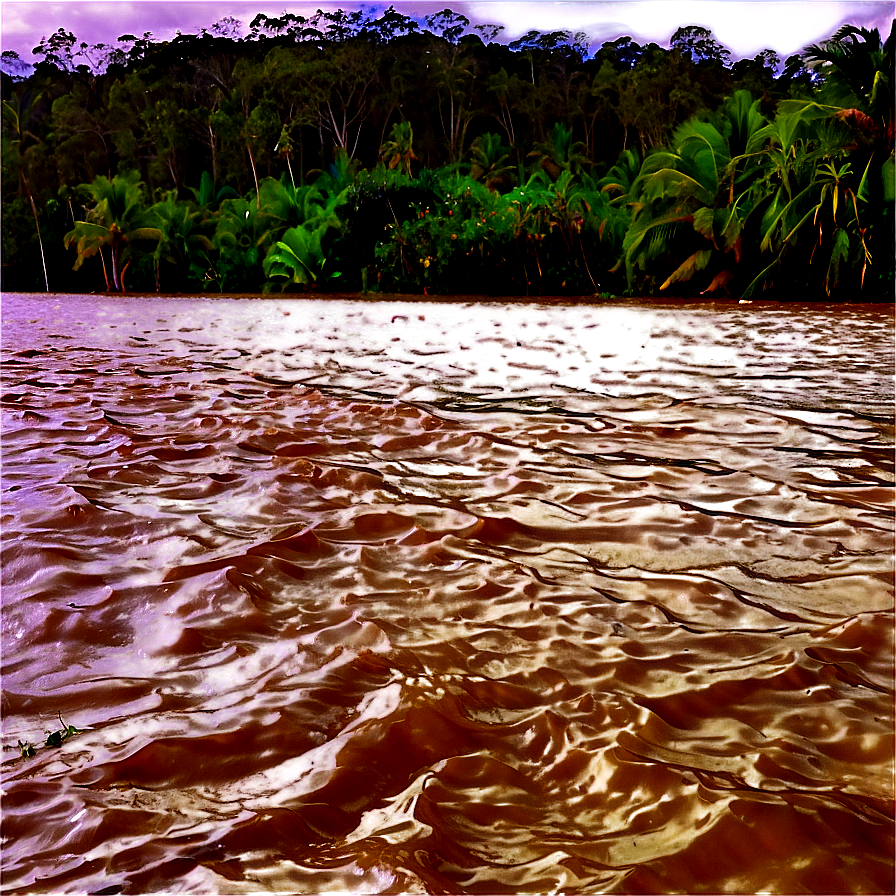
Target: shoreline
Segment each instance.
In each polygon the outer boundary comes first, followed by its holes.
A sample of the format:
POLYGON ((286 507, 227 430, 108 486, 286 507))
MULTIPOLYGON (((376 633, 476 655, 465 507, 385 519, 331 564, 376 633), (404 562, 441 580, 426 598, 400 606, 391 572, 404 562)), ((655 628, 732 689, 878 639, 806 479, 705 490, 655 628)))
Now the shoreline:
POLYGON ((86 293, 0 290, 0 297, 16 295, 60 299, 73 296, 105 298, 190 300, 205 299, 236 300, 345 301, 370 303, 437 304, 472 304, 493 305, 498 304, 596 306, 644 305, 666 307, 737 307, 848 308, 884 309, 896 315, 896 300, 848 302, 825 300, 802 300, 714 298, 686 297, 624 297, 527 295, 495 296, 476 294, 425 295, 413 293, 310 292, 302 293, 160 293, 116 292, 86 293))

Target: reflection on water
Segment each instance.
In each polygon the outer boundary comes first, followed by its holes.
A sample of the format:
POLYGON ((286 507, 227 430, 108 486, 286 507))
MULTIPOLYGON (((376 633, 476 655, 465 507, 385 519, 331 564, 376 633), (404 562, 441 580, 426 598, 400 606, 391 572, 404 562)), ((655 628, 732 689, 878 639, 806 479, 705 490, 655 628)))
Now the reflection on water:
POLYGON ((8 893, 620 892, 853 893, 893 892, 892 316, 875 309, 424 304, 267 300, 170 300, 3 296, 3 880, 8 893), (83 731, 55 747, 42 746, 59 715, 83 731), (36 744, 35 756, 21 758, 17 740, 36 744))

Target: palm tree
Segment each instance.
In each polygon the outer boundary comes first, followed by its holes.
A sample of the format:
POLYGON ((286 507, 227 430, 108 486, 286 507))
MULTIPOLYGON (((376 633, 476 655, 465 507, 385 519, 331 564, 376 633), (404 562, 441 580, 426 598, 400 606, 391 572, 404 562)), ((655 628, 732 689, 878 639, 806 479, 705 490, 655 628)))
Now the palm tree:
POLYGON ((390 139, 383 143, 380 148, 380 160, 386 164, 389 170, 397 169, 407 176, 411 175, 412 162, 417 159, 413 149, 413 129, 409 121, 402 121, 393 125, 390 135, 390 139))
POLYGON ((642 164, 640 156, 636 149, 625 149, 621 153, 616 163, 597 183, 601 191, 610 195, 612 203, 619 204, 624 203, 631 192, 632 188, 640 173, 642 164))
POLYGON ((509 163, 511 158, 510 149, 503 145, 499 135, 486 132, 477 137, 470 149, 471 164, 470 175, 474 180, 481 181, 490 189, 494 190, 501 186, 507 187, 511 185, 511 179, 515 166, 509 163))
POLYGON ((155 265, 157 291, 161 292, 161 267, 164 262, 179 275, 181 284, 191 287, 204 284, 211 266, 208 253, 214 251, 214 245, 206 232, 209 226, 202 209, 191 202, 177 201, 175 190, 166 192, 163 199, 150 207, 149 214, 160 234, 153 256, 155 265))
POLYGON ((78 270, 86 259, 99 254, 102 262, 107 290, 125 291, 124 278, 130 259, 132 243, 139 240, 159 240, 164 237, 145 208, 142 186, 138 171, 112 177, 99 176, 90 184, 82 184, 78 189, 86 192, 95 204, 88 212, 85 220, 75 222, 75 227, 64 236, 65 248, 75 244, 77 255, 74 270, 78 270), (111 263, 111 282, 103 251, 108 247, 111 263))
MULTIPOLYGON (((751 151, 766 122, 758 110, 759 104, 746 91, 739 91, 727 99, 711 122, 693 117, 678 127, 672 136, 671 148, 648 155, 627 195, 634 215, 623 242, 623 256, 616 268, 624 262, 630 289, 635 268, 646 270, 665 256, 671 269, 658 289, 664 290, 676 283, 689 281, 699 272, 709 267, 712 277, 703 292, 712 292, 727 286, 735 277, 742 255, 742 231, 755 203, 758 161, 751 151)), ((612 179, 604 188, 619 189, 612 179)))
POLYGON ((538 144, 529 156, 535 159, 551 178, 556 179, 562 171, 572 171, 575 175, 591 164, 584 144, 573 140, 572 129, 561 122, 556 122, 547 141, 538 144))
MULTIPOLYGON (((837 133, 833 123, 840 124, 841 151, 825 159, 816 179, 813 201, 818 210, 812 216, 827 222, 826 234, 838 233, 839 242, 832 244, 822 240, 827 273, 824 282, 826 291, 833 287, 831 276, 836 270, 839 283, 842 260, 851 259, 845 270, 860 271, 859 288, 864 288, 873 250, 875 257, 891 258, 895 238, 893 204, 896 193, 896 135, 894 131, 894 109, 896 81, 896 25, 894 21, 884 41, 878 30, 846 25, 839 29, 829 41, 807 47, 802 54, 807 63, 825 78, 819 102, 783 111, 829 120, 828 140, 837 133), (833 197, 840 196, 843 189, 856 200, 847 230, 835 225, 836 207, 833 197), (848 154, 850 169, 844 173, 842 164, 848 154), (823 201, 821 192, 825 190, 830 202, 823 201)), ((888 292, 892 287, 892 266, 886 263, 874 269, 879 287, 888 292)))
POLYGON ((714 209, 724 171, 731 160, 722 136, 715 127, 707 122, 689 120, 677 129, 672 140, 673 149, 654 153, 646 158, 629 195, 633 205, 633 218, 623 242, 623 259, 630 289, 632 285, 635 268, 646 269, 663 256, 678 262, 660 288, 666 288, 677 281, 688 280, 708 263, 712 251, 703 240, 695 240, 694 214, 702 209, 714 209))
POLYGON ((849 122, 859 130, 885 143, 891 153, 894 144, 894 46, 896 42, 896 22, 894 22, 886 41, 882 41, 878 28, 868 29, 845 24, 828 41, 808 46, 802 54, 807 63, 824 77, 822 95, 825 103, 839 108, 838 117, 849 122))

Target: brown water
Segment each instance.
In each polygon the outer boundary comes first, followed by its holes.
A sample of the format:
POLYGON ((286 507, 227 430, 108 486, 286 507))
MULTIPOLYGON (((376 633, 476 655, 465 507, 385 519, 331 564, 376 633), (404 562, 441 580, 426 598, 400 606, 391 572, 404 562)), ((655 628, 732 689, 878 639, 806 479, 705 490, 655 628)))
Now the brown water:
POLYGON ((877 308, 589 306, 3 296, 3 703, 3 884, 7 893, 893 893, 893 317, 877 308), (43 744, 58 715, 82 731, 54 747, 43 744), (33 758, 22 758, 17 740, 37 745, 33 758))

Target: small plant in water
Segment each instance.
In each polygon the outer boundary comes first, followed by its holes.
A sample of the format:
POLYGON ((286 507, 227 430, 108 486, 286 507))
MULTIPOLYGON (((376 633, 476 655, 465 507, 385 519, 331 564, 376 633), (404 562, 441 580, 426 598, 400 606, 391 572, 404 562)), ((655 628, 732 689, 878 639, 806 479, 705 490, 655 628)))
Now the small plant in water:
POLYGON ((61 711, 58 715, 61 727, 61 729, 51 733, 47 737, 46 742, 46 746, 51 747, 57 747, 61 745, 63 741, 81 732, 74 726, 65 724, 61 716, 61 711))
POLYGON ((23 742, 19 739, 18 744, 23 758, 32 758, 35 754, 35 747, 29 742, 23 742))

